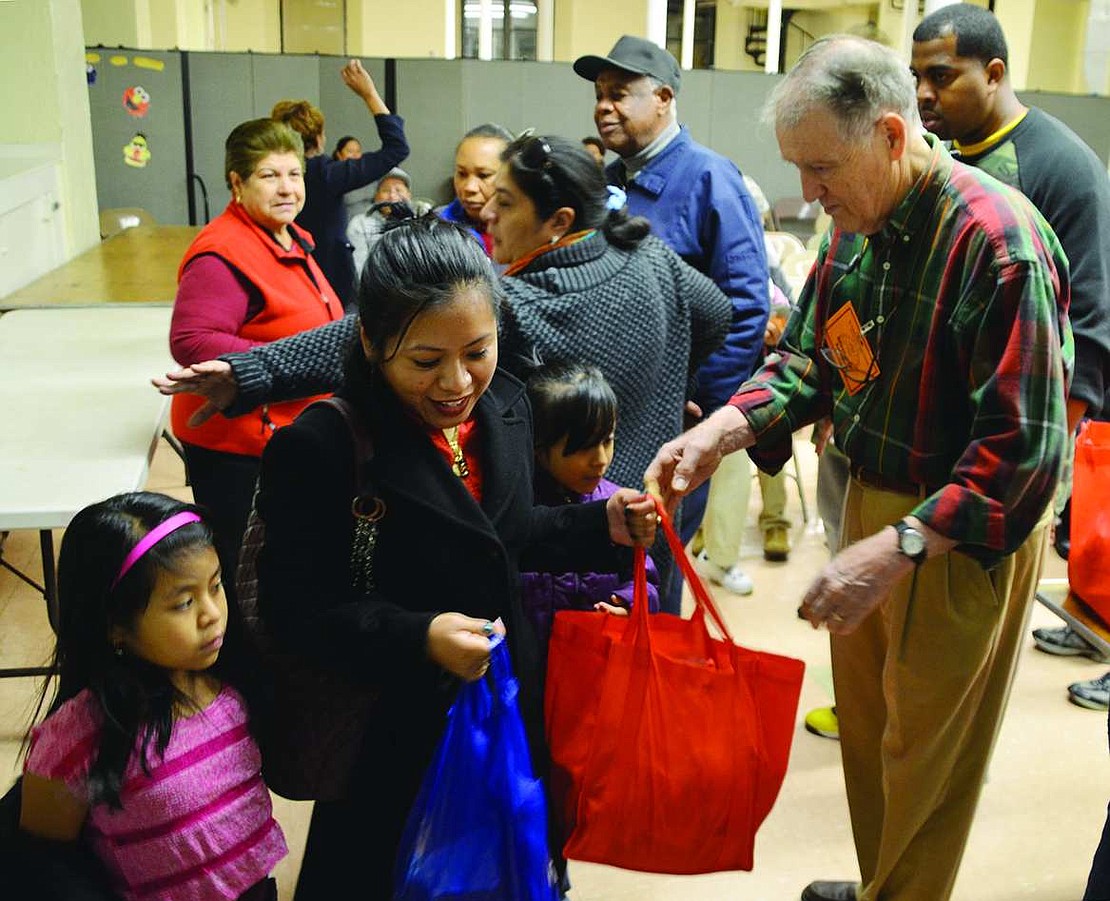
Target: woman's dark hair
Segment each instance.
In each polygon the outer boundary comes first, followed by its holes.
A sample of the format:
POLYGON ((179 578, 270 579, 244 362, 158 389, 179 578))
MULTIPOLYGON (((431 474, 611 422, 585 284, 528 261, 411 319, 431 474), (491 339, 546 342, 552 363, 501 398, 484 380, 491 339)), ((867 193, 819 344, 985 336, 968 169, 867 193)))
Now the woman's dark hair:
POLYGON ((348 143, 352 141, 358 141, 357 137, 350 135, 343 135, 338 141, 333 152, 332 158, 338 160, 340 154, 348 143))
MULTIPOLYGON (((143 769, 148 772, 151 748, 161 757, 171 737, 174 706, 191 703, 172 684, 165 670, 126 651, 117 655, 111 635, 114 628, 130 629, 148 605, 160 571, 176 569, 183 556, 213 546, 213 533, 204 519, 177 528, 152 546, 114 586, 123 560, 145 534, 168 518, 186 511, 203 516, 201 509, 158 493, 136 492, 118 495, 80 510, 66 529, 61 545, 58 568, 59 619, 53 663, 58 675, 57 690, 47 712, 53 713, 61 704, 88 688, 104 716, 98 751, 88 778, 90 799, 119 808, 122 777, 138 741, 143 769)), ((230 650, 226 639, 237 633, 229 626, 224 647, 212 671, 223 678, 231 665, 224 659, 230 650)), ((43 685, 34 719, 45 705, 50 682, 43 685)))
POLYGON ((534 417, 534 446, 536 450, 546 450, 554 446, 565 436, 564 457, 597 445, 609 438, 615 430, 617 415, 617 399, 609 383, 596 367, 578 363, 551 363, 540 366, 528 377, 527 390, 534 417))
POLYGON ((512 133, 507 129, 497 123, 487 122, 474 127, 467 131, 459 141, 455 152, 458 153, 458 148, 465 141, 472 138, 486 138, 498 140, 508 145, 513 139, 512 133))
POLYGON ((545 221, 560 207, 570 207, 575 213, 574 230, 600 229, 610 244, 625 250, 634 249, 650 231, 650 224, 643 217, 630 217, 624 207, 614 210, 608 208, 610 196, 602 170, 579 142, 555 136, 539 136, 525 135, 512 142, 502 154, 501 160, 508 165, 511 180, 533 201, 538 221, 545 221))
POLYGON ((606 152, 606 148, 603 142, 599 137, 593 136, 588 136, 582 138, 580 143, 584 146, 592 146, 597 148, 603 156, 606 152))
MULTIPOLYGON (((477 289, 487 294, 495 320, 499 318, 502 291, 484 249, 466 229, 430 213, 424 216, 388 224, 382 236, 372 247, 361 276, 357 299, 360 322, 378 364, 391 359, 415 319, 424 312, 449 304, 462 290, 477 289)), ((358 394, 368 389, 377 364, 368 367, 360 342, 354 341, 349 353, 346 368, 348 386, 358 394)))

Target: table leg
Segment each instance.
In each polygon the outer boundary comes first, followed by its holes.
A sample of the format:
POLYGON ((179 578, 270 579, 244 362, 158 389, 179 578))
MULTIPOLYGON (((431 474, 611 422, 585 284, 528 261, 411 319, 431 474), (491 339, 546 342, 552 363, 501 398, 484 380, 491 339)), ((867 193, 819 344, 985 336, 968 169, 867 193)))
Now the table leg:
MULTIPOLYGON (((56 633, 58 618, 57 580, 51 530, 40 530, 40 546, 43 568, 43 586, 38 584, 0 557, 0 564, 28 584, 43 594, 47 604, 48 619, 52 628, 56 633)), ((15 667, 11 668, 0 668, 0 678, 49 676, 55 672, 52 667, 15 667)))
POLYGON ((40 530, 40 545, 43 569, 43 592, 47 606, 48 620, 52 630, 57 633, 59 622, 59 612, 57 588, 57 578, 53 544, 52 531, 48 529, 40 530))

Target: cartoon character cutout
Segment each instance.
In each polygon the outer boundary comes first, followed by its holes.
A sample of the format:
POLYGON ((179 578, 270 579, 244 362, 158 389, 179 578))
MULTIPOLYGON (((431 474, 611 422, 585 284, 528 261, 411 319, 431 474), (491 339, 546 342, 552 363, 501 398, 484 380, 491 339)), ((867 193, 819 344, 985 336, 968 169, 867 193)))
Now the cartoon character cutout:
POLYGON ((151 100, 149 93, 139 84, 126 89, 123 94, 123 105, 128 114, 134 117, 144 117, 148 112, 151 100))
POLYGON ((123 148, 124 162, 129 166, 137 168, 145 168, 149 161, 151 156, 146 136, 141 133, 136 133, 128 144, 123 148))

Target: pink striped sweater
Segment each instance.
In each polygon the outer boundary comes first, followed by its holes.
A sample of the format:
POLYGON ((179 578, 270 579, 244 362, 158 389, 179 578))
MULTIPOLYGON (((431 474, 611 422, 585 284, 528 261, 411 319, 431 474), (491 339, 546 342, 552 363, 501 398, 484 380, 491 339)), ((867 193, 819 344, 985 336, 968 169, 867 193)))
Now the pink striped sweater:
MULTIPOLYGON (((204 711, 176 721, 163 760, 155 752, 149 755, 150 777, 144 773, 135 752, 125 770, 121 795, 123 810, 113 810, 103 803, 91 807, 83 834, 112 875, 120 895, 133 901, 212 901, 236 898, 267 875, 287 851, 283 833, 272 815, 271 799, 261 776, 259 749, 247 729, 247 709, 239 694, 227 686, 204 711)), ((87 798, 86 779, 96 753, 102 715, 90 692, 84 691, 68 701, 33 731, 31 747, 24 765, 24 771, 65 783, 78 798, 87 798)))

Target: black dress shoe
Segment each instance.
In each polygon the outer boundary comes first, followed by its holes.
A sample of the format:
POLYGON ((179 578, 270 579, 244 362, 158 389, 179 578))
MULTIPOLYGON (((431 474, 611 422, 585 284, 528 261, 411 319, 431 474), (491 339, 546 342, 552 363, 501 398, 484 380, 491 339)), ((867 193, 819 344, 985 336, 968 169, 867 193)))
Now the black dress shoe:
POLYGON ((858 883, 847 881, 815 881, 805 888, 801 896, 801 901, 856 901, 857 897, 856 891, 858 883))

